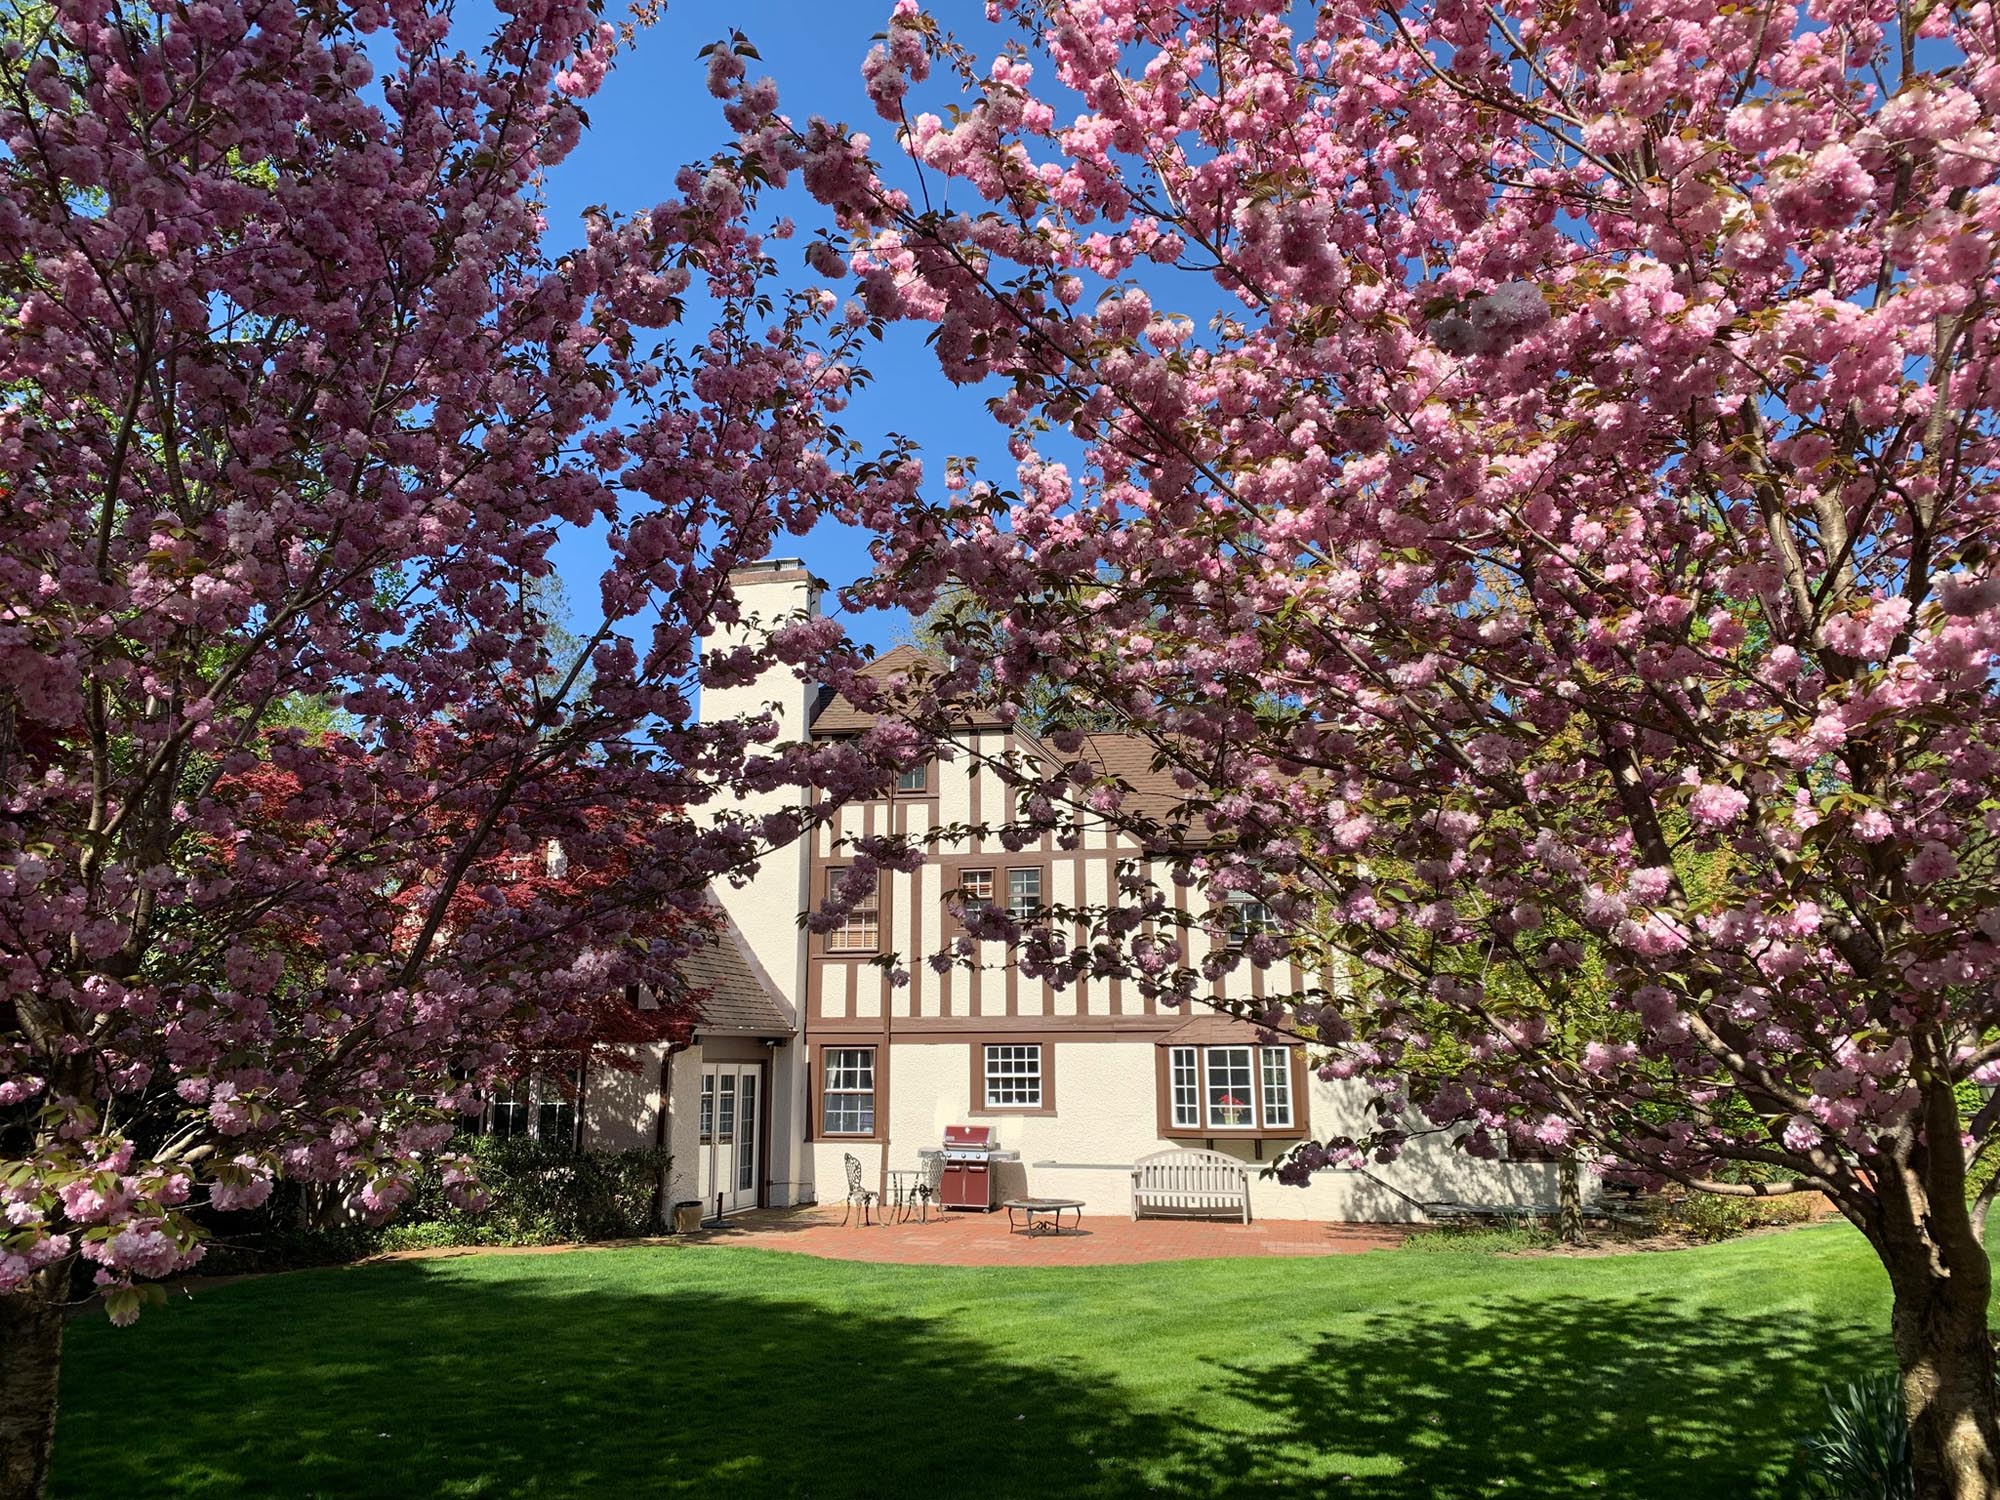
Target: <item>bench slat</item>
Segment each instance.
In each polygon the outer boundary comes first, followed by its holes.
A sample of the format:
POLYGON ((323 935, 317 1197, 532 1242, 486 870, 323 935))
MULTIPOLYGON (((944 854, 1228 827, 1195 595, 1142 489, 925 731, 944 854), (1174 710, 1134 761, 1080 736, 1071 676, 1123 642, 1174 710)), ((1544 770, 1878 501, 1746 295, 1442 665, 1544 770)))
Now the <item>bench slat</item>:
POLYGON ((1156 1153, 1137 1162, 1133 1169, 1133 1219, 1137 1219, 1145 1208, 1176 1208, 1238 1211, 1246 1224, 1250 1218, 1247 1168, 1242 1163, 1219 1152, 1179 1149, 1156 1153))

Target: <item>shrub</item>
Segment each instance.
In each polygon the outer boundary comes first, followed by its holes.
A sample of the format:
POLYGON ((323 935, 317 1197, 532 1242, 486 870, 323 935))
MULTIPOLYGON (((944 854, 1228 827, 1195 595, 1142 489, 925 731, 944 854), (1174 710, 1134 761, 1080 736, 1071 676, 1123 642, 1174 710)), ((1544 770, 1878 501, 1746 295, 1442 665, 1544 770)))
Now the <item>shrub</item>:
POLYGON ((653 1231, 654 1189, 670 1158, 664 1151, 577 1152, 527 1139, 500 1140, 480 1136, 453 1144, 474 1158, 492 1201, 485 1213, 471 1216, 451 1207, 435 1177, 422 1181, 414 1198, 386 1227, 374 1227, 349 1219, 338 1195, 282 1181, 262 1208, 243 1213, 203 1214, 216 1236, 200 1268, 207 1274, 255 1272, 349 1262, 382 1251, 465 1245, 533 1245, 636 1237, 653 1231))
POLYGON ((1916 1492, 1904 1406, 1899 1384, 1893 1374, 1880 1374, 1825 1391, 1828 1408, 1828 1425, 1807 1439, 1801 1450, 1802 1500, 1914 1500, 1916 1492))
POLYGON ((1713 1242, 1737 1236, 1754 1225, 1748 1200, 1705 1193, 1690 1193, 1668 1207, 1662 1227, 1704 1242, 1713 1242))
POLYGON ((1662 1232, 1683 1234, 1699 1241, 1712 1242, 1730 1238, 1759 1227, 1806 1223, 1813 1217, 1818 1200, 1817 1194, 1804 1193, 1768 1198, 1744 1198, 1690 1191, 1685 1196, 1663 1201, 1658 1222, 1662 1232))
POLYGON ((443 1244, 524 1245, 635 1237, 652 1231, 657 1183, 670 1158, 663 1150, 643 1149, 616 1152, 574 1151, 528 1139, 499 1140, 483 1136, 463 1143, 493 1201, 485 1212, 474 1216, 452 1208, 436 1180, 426 1181, 412 1203, 383 1234, 385 1249, 443 1244))
POLYGON ((1449 1222, 1427 1227, 1408 1237, 1402 1249, 1423 1252, 1462 1252, 1504 1254, 1552 1248, 1560 1243, 1558 1236, 1544 1223, 1538 1220, 1506 1225, 1481 1224, 1473 1222, 1449 1222))

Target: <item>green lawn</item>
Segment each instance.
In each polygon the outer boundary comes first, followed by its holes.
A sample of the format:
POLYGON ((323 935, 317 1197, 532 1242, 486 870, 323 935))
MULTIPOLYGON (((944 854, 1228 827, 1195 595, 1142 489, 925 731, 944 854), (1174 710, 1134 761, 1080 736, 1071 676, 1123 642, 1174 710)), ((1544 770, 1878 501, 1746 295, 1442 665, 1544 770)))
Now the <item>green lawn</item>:
POLYGON ((1456 1251, 1064 1270, 876 1267, 749 1250, 670 1248, 408 1262, 287 1275, 205 1290, 120 1331, 92 1317, 75 1324, 67 1346, 56 1494, 77 1497, 385 1497, 888 1496, 1359 1495, 1404 1500, 1481 1496, 1739 1497, 1779 1493, 1795 1434, 1817 1420, 1820 1384, 1884 1361, 1886 1283, 1856 1235, 1840 1225, 1696 1250, 1594 1259, 1519 1259, 1456 1251))

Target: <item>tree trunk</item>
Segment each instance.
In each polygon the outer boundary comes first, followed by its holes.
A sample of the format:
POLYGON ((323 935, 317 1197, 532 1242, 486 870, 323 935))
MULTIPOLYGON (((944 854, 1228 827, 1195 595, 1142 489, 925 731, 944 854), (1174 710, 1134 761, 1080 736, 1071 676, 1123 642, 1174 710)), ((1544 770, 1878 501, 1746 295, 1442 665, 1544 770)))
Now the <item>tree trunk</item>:
POLYGON ((1878 1196, 1875 1213, 1859 1220, 1888 1272, 1894 1298, 1892 1326, 1919 1500, 2000 1500, 2000 1436, 1994 1348, 1987 1328, 1993 1269, 1967 1203, 1961 1120, 1948 1078, 1939 1073, 1925 1083, 1921 1129, 1888 1138, 1875 1179, 1878 1196))
POLYGON ((1577 1152, 1565 1150, 1558 1162, 1559 1195, 1558 1231, 1563 1242, 1573 1245, 1583 1245, 1586 1239, 1582 1204, 1581 1167, 1577 1152))
POLYGON ((1993 1346, 1986 1322, 1991 1280, 1982 1255, 1980 1267, 1929 1264, 1910 1268, 1917 1275, 1898 1276, 1891 1266, 1895 1296, 1892 1324, 1902 1390, 1910 1426, 1912 1458, 1919 1500, 1996 1500, 2000 1495, 2000 1414, 1996 1413, 1996 1373, 1993 1346))
POLYGON ((41 1500, 46 1488, 53 1446, 64 1313, 44 1272, 32 1278, 25 1289, 0 1296, 0 1500, 41 1500))

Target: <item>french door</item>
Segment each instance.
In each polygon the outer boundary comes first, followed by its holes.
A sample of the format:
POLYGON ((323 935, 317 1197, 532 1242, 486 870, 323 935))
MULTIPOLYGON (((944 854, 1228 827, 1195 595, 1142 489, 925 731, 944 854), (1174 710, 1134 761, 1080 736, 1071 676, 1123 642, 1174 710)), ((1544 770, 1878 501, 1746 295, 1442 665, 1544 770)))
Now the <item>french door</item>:
POLYGON ((699 1112, 700 1142, 698 1166, 698 1188, 704 1210, 713 1212, 719 1193, 724 1214, 757 1207, 761 1177, 760 1155, 763 1099, 763 1063, 710 1063, 703 1066, 699 1112))

